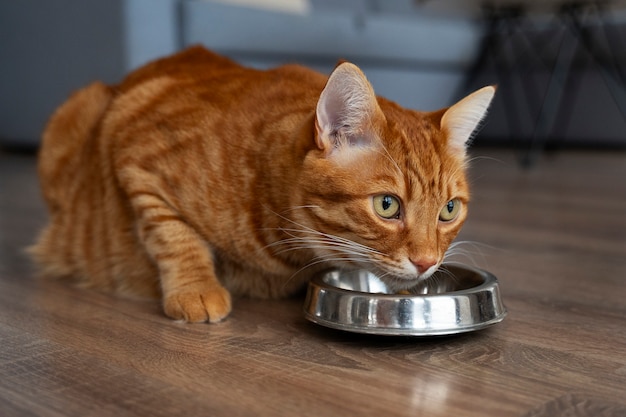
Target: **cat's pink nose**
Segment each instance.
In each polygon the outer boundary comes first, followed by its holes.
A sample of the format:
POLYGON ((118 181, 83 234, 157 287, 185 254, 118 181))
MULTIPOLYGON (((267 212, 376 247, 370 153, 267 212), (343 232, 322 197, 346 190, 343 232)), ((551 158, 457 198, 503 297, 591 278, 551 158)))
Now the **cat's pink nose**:
POLYGON ((410 258, 410 260, 415 266, 420 274, 424 273, 425 272, 430 268, 437 264, 437 259, 433 257, 422 257, 416 259, 410 258))

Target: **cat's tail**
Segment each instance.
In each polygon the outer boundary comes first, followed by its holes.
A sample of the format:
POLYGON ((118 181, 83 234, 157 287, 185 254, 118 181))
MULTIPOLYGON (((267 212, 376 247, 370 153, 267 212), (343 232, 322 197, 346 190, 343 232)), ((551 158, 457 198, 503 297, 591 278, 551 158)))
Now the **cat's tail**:
POLYGON ((44 198, 52 213, 69 203, 67 195, 75 182, 74 178, 78 173, 77 168, 86 151, 85 145, 97 132, 100 122, 114 95, 112 88, 100 82, 95 82, 76 92, 62 105, 55 112, 50 119, 44 131, 39 152, 38 173, 44 198))
POLYGON ((72 212, 71 206, 76 203, 74 196, 82 181, 78 176, 84 175, 84 170, 79 165, 89 163, 90 157, 103 116, 114 95, 113 89, 99 82, 95 82, 73 94, 52 116, 44 131, 38 157, 38 174, 43 195, 49 209, 51 218, 48 224, 42 231, 35 244, 25 250, 38 265, 40 274, 48 276, 75 276, 78 270, 76 264, 69 259, 67 245, 62 244, 62 237, 66 235, 74 220, 67 214, 72 212))

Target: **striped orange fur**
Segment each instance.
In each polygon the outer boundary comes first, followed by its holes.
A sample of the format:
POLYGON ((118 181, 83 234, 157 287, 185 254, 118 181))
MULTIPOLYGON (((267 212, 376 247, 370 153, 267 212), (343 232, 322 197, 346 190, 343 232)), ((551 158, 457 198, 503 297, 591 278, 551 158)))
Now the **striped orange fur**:
POLYGON ((79 285, 128 295, 161 297, 165 314, 174 319, 217 322, 231 311, 231 296, 280 297, 294 293, 315 273, 330 266, 371 268, 400 289, 426 278, 437 268, 465 219, 469 195, 465 172, 465 145, 485 113, 495 89, 487 86, 446 110, 416 113, 376 96, 361 70, 349 63, 339 64, 329 78, 294 64, 266 71, 248 69, 198 46, 140 68, 114 88, 96 82, 75 93, 53 115, 43 135, 38 166, 42 188, 51 219, 30 251, 45 275, 70 278, 79 285))

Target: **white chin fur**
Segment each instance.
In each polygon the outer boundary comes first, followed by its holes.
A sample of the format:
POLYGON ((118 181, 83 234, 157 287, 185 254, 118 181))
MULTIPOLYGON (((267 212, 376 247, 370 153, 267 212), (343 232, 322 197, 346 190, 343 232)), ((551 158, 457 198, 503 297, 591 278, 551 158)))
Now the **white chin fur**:
POLYGON ((383 277, 383 281, 394 291, 406 290, 431 277, 434 273, 439 268, 440 264, 436 264, 424 272, 420 274, 415 267, 408 259, 401 269, 394 271, 388 271, 388 274, 381 274, 383 277))
POLYGON ((415 283, 419 281, 424 280, 430 277, 434 272, 438 270, 440 263, 434 265, 422 273, 419 272, 416 266, 407 259, 404 262, 402 266, 402 271, 398 275, 398 276, 414 282, 415 283))

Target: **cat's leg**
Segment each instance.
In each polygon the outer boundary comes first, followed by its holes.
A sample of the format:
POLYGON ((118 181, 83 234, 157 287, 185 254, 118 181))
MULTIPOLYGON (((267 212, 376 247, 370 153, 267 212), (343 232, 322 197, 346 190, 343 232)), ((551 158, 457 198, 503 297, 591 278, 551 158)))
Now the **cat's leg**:
POLYGON ((214 257, 207 243, 169 204, 156 193, 143 190, 132 192, 129 196, 136 215, 139 237, 150 256, 158 266, 163 297, 163 306, 165 314, 174 319, 184 320, 188 322, 218 322, 227 316, 231 310, 231 296, 218 280, 215 273, 214 257))

